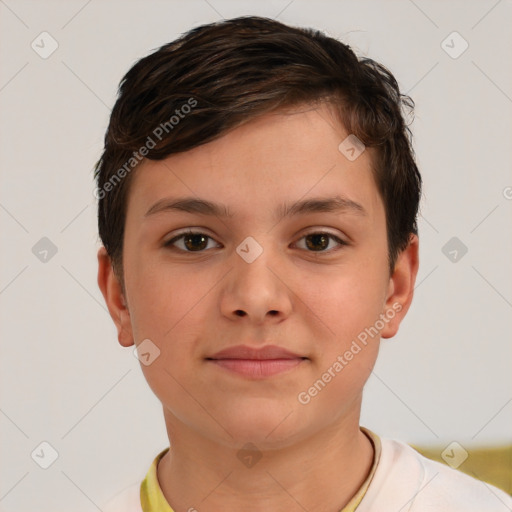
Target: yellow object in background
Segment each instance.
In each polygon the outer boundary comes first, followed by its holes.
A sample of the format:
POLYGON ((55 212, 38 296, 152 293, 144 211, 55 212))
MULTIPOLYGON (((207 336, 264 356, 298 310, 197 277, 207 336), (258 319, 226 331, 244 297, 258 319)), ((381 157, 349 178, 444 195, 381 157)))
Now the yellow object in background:
POLYGON ((463 447, 455 442, 447 447, 438 448, 438 447, 411 446, 421 454, 430 459, 443 463, 480 480, 493 485, 512 495, 512 445, 484 448, 473 448, 463 447))

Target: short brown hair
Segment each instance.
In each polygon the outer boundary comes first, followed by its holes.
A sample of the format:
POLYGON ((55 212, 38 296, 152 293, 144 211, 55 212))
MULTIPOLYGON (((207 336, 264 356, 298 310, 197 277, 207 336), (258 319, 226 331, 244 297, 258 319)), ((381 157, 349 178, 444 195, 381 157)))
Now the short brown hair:
POLYGON ((395 78, 385 67, 368 58, 357 58, 350 47, 314 29, 291 27, 271 19, 248 16, 197 27, 138 61, 123 77, 105 137, 104 150, 94 169, 97 185, 99 234, 119 278, 123 283, 122 256, 127 200, 132 173, 142 159, 161 160, 172 154, 186 151, 222 136, 226 131, 260 115, 282 108, 325 100, 333 106, 348 133, 353 134, 367 146, 377 148, 373 164, 374 179, 385 205, 390 272, 394 267, 397 256, 408 244, 411 233, 417 233, 416 219, 421 192, 421 177, 415 163, 410 131, 404 120, 404 112, 412 113, 414 104, 409 97, 401 94, 395 78))

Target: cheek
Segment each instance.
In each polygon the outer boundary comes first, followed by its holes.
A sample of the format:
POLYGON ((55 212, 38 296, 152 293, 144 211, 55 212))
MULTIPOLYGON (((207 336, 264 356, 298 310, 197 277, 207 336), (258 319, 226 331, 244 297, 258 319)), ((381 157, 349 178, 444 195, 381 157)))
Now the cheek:
POLYGON ((144 268, 144 273, 133 272, 127 291, 130 301, 132 327, 136 343, 148 339, 157 347, 153 349, 159 356, 149 365, 140 364, 149 385, 158 397, 162 396, 162 390, 173 395, 179 394, 180 387, 178 383, 189 379, 189 369, 194 359, 202 356, 201 348, 198 344, 204 337, 205 327, 213 322, 207 317, 212 314, 210 293, 218 280, 213 276, 198 272, 188 272, 182 269, 178 272, 170 265, 146 265, 140 264, 138 268, 144 268))
POLYGON ((338 272, 333 272, 324 279, 309 279, 307 285, 303 285, 300 296, 305 306, 306 312, 310 311, 310 317, 317 320, 323 337, 342 345, 358 335, 361 330, 374 324, 382 310, 386 288, 386 283, 381 273, 373 271, 368 267, 359 269, 353 266, 349 268, 340 268, 338 272))
POLYGON ((200 308, 202 299, 206 296, 215 283, 215 276, 207 275, 200 272, 190 272, 182 265, 180 269, 167 263, 146 263, 142 261, 134 263, 132 271, 126 280, 127 292, 131 309, 131 319, 136 339, 148 338, 158 340, 168 345, 168 338, 177 333, 182 332, 184 328, 197 326, 196 322, 191 320, 200 308))

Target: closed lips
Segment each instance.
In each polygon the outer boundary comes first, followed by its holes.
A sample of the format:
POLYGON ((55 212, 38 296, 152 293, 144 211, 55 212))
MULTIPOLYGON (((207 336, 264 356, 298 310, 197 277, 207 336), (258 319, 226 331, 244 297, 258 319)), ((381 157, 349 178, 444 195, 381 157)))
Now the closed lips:
POLYGON ((225 360, 229 359, 250 360, 268 360, 291 359, 308 359, 305 357, 275 345, 268 345, 257 349, 246 345, 239 345, 225 349, 224 349, 205 359, 212 360, 225 360))

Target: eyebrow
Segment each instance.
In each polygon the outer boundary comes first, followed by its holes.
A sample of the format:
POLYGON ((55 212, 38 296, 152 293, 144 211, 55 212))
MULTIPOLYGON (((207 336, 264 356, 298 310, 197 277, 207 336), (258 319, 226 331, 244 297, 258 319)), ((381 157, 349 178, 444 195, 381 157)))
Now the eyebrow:
MULTIPOLYGON (((326 212, 348 212, 363 216, 366 216, 366 211, 362 205, 348 198, 340 196, 334 196, 336 197, 316 198, 298 201, 294 203, 280 205, 275 213, 278 220, 297 215, 304 215, 309 213, 326 212)), ((165 198, 158 201, 148 209, 145 215, 147 217, 161 212, 178 211, 228 218, 234 217, 234 213, 229 211, 227 206, 203 199, 191 197, 185 197, 183 198, 165 198)))

